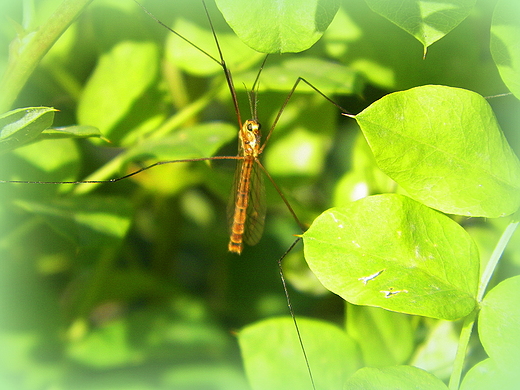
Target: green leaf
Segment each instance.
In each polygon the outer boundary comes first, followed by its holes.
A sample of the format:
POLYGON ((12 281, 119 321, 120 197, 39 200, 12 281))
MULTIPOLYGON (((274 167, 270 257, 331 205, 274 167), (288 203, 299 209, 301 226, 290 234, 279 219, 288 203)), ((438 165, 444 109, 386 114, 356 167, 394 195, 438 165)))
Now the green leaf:
POLYGON ((407 366, 397 366, 393 367, 375 368, 366 367, 356 372, 353 376, 349 378, 344 388, 351 390, 386 390, 390 389, 409 390, 414 390, 418 389, 425 390, 446 390, 448 389, 443 382, 431 374, 415 367, 407 366))
POLYGON ((0 153, 12 150, 34 139, 43 131, 52 125, 54 118, 54 113, 58 110, 48 107, 29 107, 16 109, 0 115, 0 153))
POLYGON ((491 53, 500 73, 502 79, 511 92, 520 100, 520 45, 518 45, 518 38, 520 35, 520 5, 517 0, 501 0, 497 2, 492 21, 490 45, 491 53))
POLYGON ((371 105, 355 117, 363 132, 374 154, 380 168, 406 190, 411 197, 433 208, 449 213, 471 216, 499 217, 513 213, 520 205, 520 162, 508 144, 488 103, 479 95, 470 91, 442 86, 423 86, 385 96, 371 105))
MULTIPOLYGON (((312 389, 307 367, 300 344, 297 337, 293 320, 287 317, 265 320, 246 327, 239 332, 239 342, 247 376, 253 389, 271 390, 286 389, 312 389)), ((340 329, 326 322, 301 318, 297 320, 308 360, 317 388, 328 389, 341 389, 346 379, 357 369, 359 357, 354 342, 340 329)))
POLYGON ((489 358, 478 363, 470 369, 464 378, 459 390, 487 390, 491 389, 512 390, 516 390, 520 381, 520 374, 517 367, 511 368, 502 366, 493 359, 489 358))
POLYGON ((115 46, 111 51, 101 56, 96 68, 84 89, 79 104, 77 113, 80 124, 98 127, 102 133, 108 137, 114 128, 129 111, 146 89, 155 81, 158 67, 158 52, 156 44, 149 42, 141 42, 123 41, 115 46))
POLYGON ((321 37, 333 19, 339 7, 339 0, 309 0, 305 1, 293 0, 276 1, 272 0, 260 0, 247 3, 247 9, 243 0, 216 0, 217 5, 228 23, 239 37, 249 46, 255 50, 265 53, 273 53, 300 52, 309 48, 321 37))
POLYGON ((375 306, 398 312, 451 320, 463 317, 474 309, 478 278, 479 264, 477 248, 467 233, 453 220, 402 195, 391 194, 367 197, 342 208, 330 209, 319 216, 304 235, 305 257, 311 269, 326 288, 353 304, 375 306))
POLYGON ((485 297, 481 304, 481 310, 478 323, 480 340, 489 357, 493 358, 500 367, 517 367, 520 360, 520 308, 518 304, 518 298, 520 295, 520 276, 515 276, 502 282, 492 289, 485 297))
POLYGON ((459 24, 468 16, 475 4, 477 0, 452 0, 444 2, 428 0, 406 0, 402 1, 370 0, 365 0, 370 8, 412 35, 423 44, 425 52, 428 46, 440 39, 448 33, 459 24))

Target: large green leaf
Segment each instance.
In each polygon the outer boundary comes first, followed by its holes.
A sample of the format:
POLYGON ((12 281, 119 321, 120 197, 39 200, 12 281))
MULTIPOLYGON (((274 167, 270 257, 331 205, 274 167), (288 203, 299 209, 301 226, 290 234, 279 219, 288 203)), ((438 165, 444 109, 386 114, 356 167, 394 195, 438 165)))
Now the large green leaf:
POLYGON ((503 81, 514 95, 520 100, 520 46, 517 39, 520 35, 520 3, 516 0, 500 0, 497 3, 493 16, 491 31, 490 47, 493 58, 498 68, 503 81))
POLYGON ((304 1, 296 0, 285 0, 281 1, 267 0, 259 0, 247 3, 242 0, 216 0, 217 5, 228 23, 239 37, 250 47, 260 52, 269 53, 299 52, 310 48, 322 35, 334 17, 339 7, 339 0, 308 0, 304 1))
MULTIPOLYGON (((288 317, 265 320, 246 327, 239 332, 239 342, 244 362, 246 373, 253 389, 266 390, 293 389, 313 389, 302 350, 298 340, 293 320, 288 317)), ((345 381, 358 367, 359 358, 355 344, 342 330, 331 324, 321 321, 299 318, 297 320, 309 365, 313 375, 316 388, 329 389, 341 389, 345 381)))
POLYGON ((477 0, 452 0, 439 2, 434 0, 411 0, 397 1, 375 0, 365 0, 371 9, 380 14, 400 27, 412 35, 424 45, 424 50, 433 43, 440 39, 448 33, 468 16, 477 0))
POLYGON ((474 309, 478 278, 479 262, 477 248, 467 233, 451 219, 402 195, 389 194, 367 197, 344 207, 330 209, 318 217, 304 235, 305 257, 311 269, 326 288, 352 303, 381 307, 389 310, 451 320, 465 316, 474 309))
POLYGON ((411 197, 429 206, 448 213, 472 216, 499 217, 513 213, 520 205, 520 162, 508 144, 488 103, 479 95, 470 91, 442 86, 423 86, 385 96, 355 116, 374 154, 380 168, 406 190, 411 197))

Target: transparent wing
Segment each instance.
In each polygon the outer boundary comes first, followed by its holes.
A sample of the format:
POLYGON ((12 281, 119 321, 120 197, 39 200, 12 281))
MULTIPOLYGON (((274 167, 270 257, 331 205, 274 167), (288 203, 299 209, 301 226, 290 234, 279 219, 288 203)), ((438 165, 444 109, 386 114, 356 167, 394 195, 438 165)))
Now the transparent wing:
POLYGON ((264 181, 262 172, 255 161, 253 165, 250 180, 249 201, 246 214, 247 215, 244 234, 244 242, 249 245, 254 245, 258 243, 263 233, 266 213, 266 199, 264 181))
MULTIPOLYGON (((263 234, 266 210, 266 201, 263 174, 254 161, 250 177, 249 199, 246 211, 246 218, 243 237, 243 241, 250 246, 255 245, 260 239, 263 234)), ((239 184, 242 172, 243 160, 238 160, 234 178, 234 182, 231 195, 227 206, 227 212, 228 226, 231 233, 234 220, 234 214, 238 191, 239 184)))
POLYGON ((227 206, 227 213, 228 229, 230 234, 232 233, 232 229, 234 221, 234 215, 235 207, 237 200, 237 196, 240 179, 243 164, 243 160, 237 160, 236 168, 235 170, 233 184, 231 190, 231 194, 227 206))

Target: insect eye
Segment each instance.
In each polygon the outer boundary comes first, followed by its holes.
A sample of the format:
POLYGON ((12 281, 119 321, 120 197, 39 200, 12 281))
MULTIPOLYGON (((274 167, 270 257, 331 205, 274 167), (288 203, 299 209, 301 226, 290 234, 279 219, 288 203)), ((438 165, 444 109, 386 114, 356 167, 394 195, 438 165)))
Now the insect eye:
POLYGON ((253 125, 250 123, 248 123, 247 128, 247 130, 252 131, 253 129, 253 125))

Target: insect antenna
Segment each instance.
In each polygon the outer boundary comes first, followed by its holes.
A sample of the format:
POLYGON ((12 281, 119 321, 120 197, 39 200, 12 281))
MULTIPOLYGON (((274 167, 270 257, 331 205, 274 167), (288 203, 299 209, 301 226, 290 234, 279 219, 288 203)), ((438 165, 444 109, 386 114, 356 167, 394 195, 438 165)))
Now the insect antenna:
POLYGON ((242 123, 238 100, 231 73, 226 64, 223 55, 210 15, 205 2, 202 0, 205 11, 215 42, 219 55, 220 61, 218 61, 222 67, 224 71, 227 84, 231 94, 236 115, 239 127, 242 127, 242 123))
POLYGON ((205 50, 203 49, 186 38, 160 20, 136 0, 133 1, 144 10, 144 12, 160 25, 164 27, 169 31, 177 36, 205 55, 212 60, 217 63, 223 68, 227 84, 231 94, 239 128, 242 126, 242 121, 235 88, 230 70, 228 68, 224 59, 220 44, 217 36, 206 4, 204 0, 202 0, 203 5, 219 55, 219 60, 205 50))

